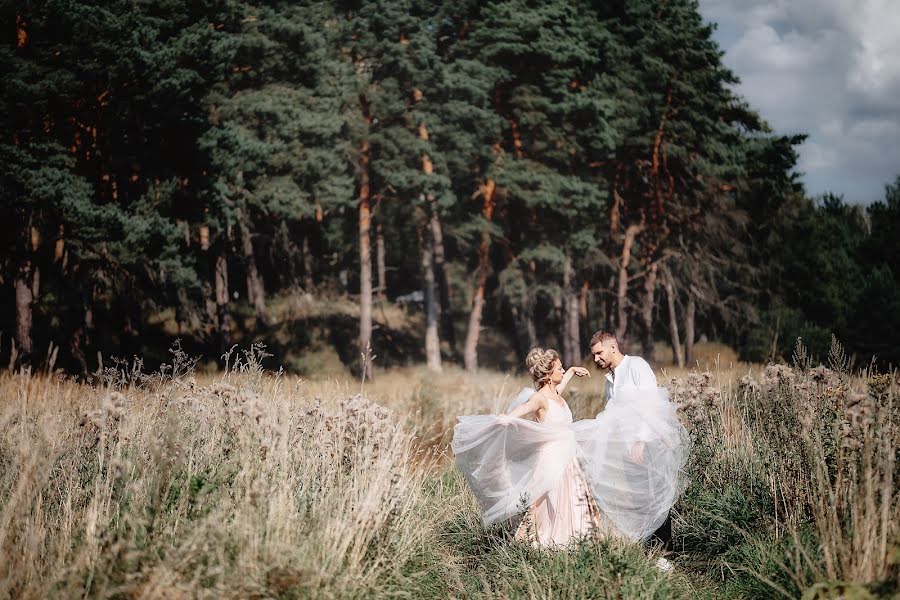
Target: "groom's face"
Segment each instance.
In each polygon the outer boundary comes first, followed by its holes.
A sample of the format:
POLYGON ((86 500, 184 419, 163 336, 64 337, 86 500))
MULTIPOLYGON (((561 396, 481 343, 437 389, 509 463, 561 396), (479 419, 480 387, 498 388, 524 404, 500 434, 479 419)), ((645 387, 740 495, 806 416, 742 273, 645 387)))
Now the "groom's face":
POLYGON ((591 348, 593 359, 596 365, 601 369, 608 369, 611 367, 613 358, 615 351, 615 345, 603 342, 599 342, 591 348))

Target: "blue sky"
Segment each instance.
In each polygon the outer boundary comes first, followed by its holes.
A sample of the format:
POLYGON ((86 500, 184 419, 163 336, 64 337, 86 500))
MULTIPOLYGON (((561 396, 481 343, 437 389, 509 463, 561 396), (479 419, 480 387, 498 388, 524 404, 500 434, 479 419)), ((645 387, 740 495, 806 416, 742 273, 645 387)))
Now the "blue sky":
POLYGON ((737 90, 778 133, 806 133, 810 137, 799 149, 799 170, 809 195, 818 195, 828 191, 843 195, 849 202, 866 204, 883 196, 884 186, 900 174, 900 0, 700 0, 700 11, 706 20, 719 24, 714 37, 725 52, 724 63, 742 80, 737 90))

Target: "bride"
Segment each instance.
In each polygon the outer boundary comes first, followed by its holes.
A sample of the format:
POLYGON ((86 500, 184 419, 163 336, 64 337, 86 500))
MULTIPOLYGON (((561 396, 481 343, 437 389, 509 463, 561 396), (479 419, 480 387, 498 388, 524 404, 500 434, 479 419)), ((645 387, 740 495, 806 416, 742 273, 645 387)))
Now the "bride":
POLYGON ((567 545, 570 541, 595 531, 634 540, 645 540, 661 525, 685 484, 682 470, 687 456, 687 435, 664 388, 630 391, 626 400, 590 419, 574 422, 571 410, 561 395, 573 376, 590 376, 586 368, 572 367, 564 371, 558 353, 551 349, 533 348, 525 360, 534 381, 534 389, 523 389, 503 415, 460 416, 451 445, 458 465, 480 505, 485 526, 507 520, 526 512, 516 532, 516 539, 547 547, 567 545), (636 442, 644 444, 644 455, 635 458, 632 448, 636 442))

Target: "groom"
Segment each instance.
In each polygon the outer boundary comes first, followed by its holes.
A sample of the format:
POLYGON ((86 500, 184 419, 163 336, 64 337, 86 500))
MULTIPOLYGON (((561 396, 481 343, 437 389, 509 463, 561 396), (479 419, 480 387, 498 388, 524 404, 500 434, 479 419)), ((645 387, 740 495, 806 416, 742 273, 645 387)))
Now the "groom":
MULTIPOLYGON (((598 331, 591 337, 590 346, 595 364, 601 369, 607 370, 605 386, 606 407, 616 403, 618 392, 623 389, 638 389, 657 390, 657 381, 652 369, 642 357, 625 355, 621 351, 615 334, 604 331, 598 331)), ((642 465, 645 459, 646 443, 640 440, 645 438, 649 427, 644 424, 629 452, 631 461, 642 465)), ((648 541, 661 544, 666 551, 671 550, 671 517, 667 516, 665 522, 654 533, 648 541)))

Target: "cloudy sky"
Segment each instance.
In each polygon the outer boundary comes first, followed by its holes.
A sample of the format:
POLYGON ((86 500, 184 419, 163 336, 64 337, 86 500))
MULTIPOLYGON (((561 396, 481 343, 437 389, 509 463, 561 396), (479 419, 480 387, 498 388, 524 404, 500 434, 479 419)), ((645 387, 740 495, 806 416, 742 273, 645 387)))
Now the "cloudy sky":
POLYGON ((817 195, 827 191, 841 194, 852 203, 868 203, 883 196, 884 185, 900 174, 900 0, 700 0, 700 11, 707 20, 719 23, 715 38, 726 53, 724 61, 741 79, 738 91, 778 133, 807 133, 810 138, 799 148, 799 166, 808 194, 817 195))

